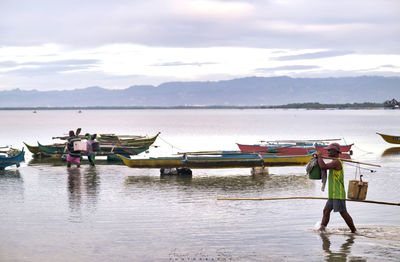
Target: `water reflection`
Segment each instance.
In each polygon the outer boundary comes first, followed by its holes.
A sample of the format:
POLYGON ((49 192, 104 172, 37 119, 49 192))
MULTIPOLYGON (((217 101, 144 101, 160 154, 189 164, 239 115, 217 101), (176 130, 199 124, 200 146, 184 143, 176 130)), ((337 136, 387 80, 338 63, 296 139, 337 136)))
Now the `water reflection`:
POLYGON ((51 166, 61 166, 65 165, 66 167, 66 162, 65 162, 60 158, 54 158, 48 157, 44 158, 38 157, 34 157, 29 161, 28 166, 48 165, 51 166))
POLYGON ((7 199, 11 201, 11 203, 16 204, 16 201, 20 200, 23 201, 24 197, 24 182, 19 170, 0 170, 0 191, 1 191, 0 195, 5 196, 4 200, 5 199, 7 199), (16 198, 12 200, 11 200, 14 196, 16 198))
POLYGON ((95 167, 83 168, 77 168, 73 167, 71 168, 67 168, 68 176, 68 189, 69 205, 71 212, 76 213, 80 213, 83 204, 85 204, 87 209, 94 211, 97 205, 98 199, 100 180, 97 172, 95 167))
POLYGON ((367 260, 359 257, 350 256, 351 252, 351 247, 354 243, 355 237, 354 235, 350 235, 346 238, 345 242, 341 245, 339 251, 335 252, 331 250, 331 242, 327 234, 320 234, 322 241, 322 247, 325 253, 325 261, 329 261, 329 262, 333 261, 337 262, 356 261, 365 261, 367 260))
POLYGON ((400 147, 390 147, 392 148, 388 148, 382 153, 382 157, 394 156, 399 155, 400 155, 400 147))
POLYGON ((19 170, 10 170, 4 169, 6 170, 0 170, 0 179, 22 179, 21 176, 21 175, 19 170))
POLYGON ((309 180, 307 176, 289 175, 285 176, 279 175, 275 176, 271 175, 267 176, 251 175, 253 176, 213 176, 201 177, 197 176, 193 177, 170 176, 156 177, 130 176, 125 179, 125 183, 127 186, 146 187, 160 186, 171 187, 189 187, 197 189, 220 189, 226 191, 235 191, 265 189, 272 189, 276 190, 283 189, 298 189, 311 188, 314 186, 313 182, 309 180))
POLYGON ((67 169, 68 173, 68 184, 69 200, 70 210, 74 212, 79 211, 80 209, 82 193, 81 186, 81 175, 80 168, 69 168, 67 169))
POLYGON ((84 176, 84 183, 87 195, 89 197, 92 199, 92 203, 93 201, 97 202, 98 195, 99 191, 100 180, 96 169, 95 167, 90 167, 85 171, 84 176))

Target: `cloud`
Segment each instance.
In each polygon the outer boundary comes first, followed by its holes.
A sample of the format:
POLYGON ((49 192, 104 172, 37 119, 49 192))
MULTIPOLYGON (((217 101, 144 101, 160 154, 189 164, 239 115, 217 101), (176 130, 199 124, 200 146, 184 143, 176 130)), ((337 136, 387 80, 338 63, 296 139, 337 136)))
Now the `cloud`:
POLYGON ((80 71, 91 70, 97 66, 100 62, 99 60, 89 59, 84 60, 78 59, 72 59, 68 60, 63 60, 44 62, 28 62, 22 63, 8 62, 9 66, 7 70, 7 74, 11 74, 31 76, 40 75, 45 75, 61 73, 80 71))
POLYGON ((254 6, 250 3, 242 1, 233 1, 201 0, 194 0, 190 1, 184 0, 176 0, 171 2, 175 4, 173 4, 171 10, 178 15, 187 19, 197 19, 226 20, 232 20, 237 19, 243 17, 247 18, 255 11, 254 6))
POLYGON ((20 63, 20 65, 30 65, 49 66, 64 66, 68 67, 85 66, 92 66, 97 64, 101 62, 100 60, 94 59, 71 59, 67 60, 58 60, 46 62, 30 62, 20 63))
POLYGON ((400 3, 396 0, 386 0, 384 4, 379 0, 362 1, 358 0, 351 1, 341 0, 327 2, 318 0, 279 1, 201 0, 154 0, 150 1, 128 0, 111 1, 107 0, 88 1, 66 0, 53 1, 48 0, 24 1, 20 0, 2 0, 0 6, 0 28, 1 34, 0 45, 40 45, 44 43, 54 43, 77 47, 89 47, 118 43, 129 43, 149 46, 194 47, 234 46, 249 47, 307 49, 324 49, 345 50, 349 45, 355 51, 363 50, 381 52, 399 52, 400 33, 400 3))
POLYGON ((0 61, 0 69, 12 67, 14 67, 18 64, 14 61, 0 61))
POLYGON ((109 87, 124 88, 120 85, 149 84, 155 85, 167 81, 203 81, 235 78, 257 74, 268 76, 276 72, 299 76, 313 76, 330 73, 334 76, 357 74, 362 70, 371 69, 367 74, 399 74, 400 34, 400 2, 396 0, 362 0, 342 0, 332 1, 310 0, 155 0, 95 0, 82 1, 76 0, 0 0, 0 88, 28 88, 33 86, 45 89, 78 86, 103 86, 100 80, 105 81, 109 87), (102 73, 105 77, 100 77, 94 72, 102 73))
POLYGON ((317 59, 329 57, 343 56, 346 55, 353 54, 356 52, 352 51, 342 51, 338 50, 332 51, 333 50, 329 51, 324 51, 308 53, 293 55, 282 56, 274 58, 274 60, 282 61, 297 60, 317 59))
POLYGON ((267 68, 259 68, 255 69, 255 72, 266 72, 281 71, 285 71, 296 70, 294 71, 304 70, 317 69, 321 67, 314 65, 289 65, 287 66, 283 66, 267 68))
POLYGON ((153 64, 153 66, 196 66, 211 65, 216 64, 218 63, 208 62, 190 62, 192 63, 182 62, 177 61, 175 62, 168 62, 156 64, 153 64))
POLYGON ((389 65, 381 65, 380 68, 399 68, 399 66, 396 66, 388 64, 389 65))

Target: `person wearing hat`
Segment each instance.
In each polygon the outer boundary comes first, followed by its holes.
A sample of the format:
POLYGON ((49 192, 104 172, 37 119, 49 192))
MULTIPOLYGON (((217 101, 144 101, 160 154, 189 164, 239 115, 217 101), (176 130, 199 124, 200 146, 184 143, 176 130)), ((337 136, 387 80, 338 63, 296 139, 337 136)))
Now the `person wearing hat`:
POLYGON ((344 181, 343 162, 338 159, 340 152, 340 145, 337 143, 332 143, 326 148, 329 157, 334 158, 330 163, 324 163, 322 156, 320 151, 315 154, 318 158, 318 164, 321 169, 329 169, 328 184, 329 189, 328 192, 328 200, 325 206, 323 211, 323 215, 320 228, 318 229, 323 232, 329 223, 331 211, 338 212, 343 218, 350 229, 352 233, 356 233, 357 231, 352 218, 348 212, 347 213, 345 198, 346 200, 346 194, 344 185, 344 181))

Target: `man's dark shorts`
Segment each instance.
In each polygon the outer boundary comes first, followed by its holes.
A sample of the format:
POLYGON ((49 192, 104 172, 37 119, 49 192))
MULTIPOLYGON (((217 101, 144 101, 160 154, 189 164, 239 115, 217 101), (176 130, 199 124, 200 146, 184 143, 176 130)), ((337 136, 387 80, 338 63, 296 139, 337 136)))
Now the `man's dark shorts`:
POLYGON ((327 204, 326 202, 325 208, 332 209, 335 211, 333 212, 339 212, 346 211, 346 201, 343 199, 328 199, 327 204))

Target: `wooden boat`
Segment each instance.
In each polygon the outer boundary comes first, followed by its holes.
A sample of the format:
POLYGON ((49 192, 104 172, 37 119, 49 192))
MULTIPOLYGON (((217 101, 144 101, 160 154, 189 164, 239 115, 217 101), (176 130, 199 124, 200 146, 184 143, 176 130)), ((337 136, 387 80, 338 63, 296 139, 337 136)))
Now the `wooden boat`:
POLYGON ((376 134, 380 135, 386 142, 393 144, 400 144, 400 136, 389 135, 376 132, 376 134))
POLYGON ((314 146, 307 145, 291 144, 268 143, 266 144, 256 144, 250 145, 236 143, 241 151, 246 152, 255 152, 276 153, 286 155, 305 155, 316 150, 314 146))
MULTIPOLYGON (((346 152, 352 153, 351 151, 351 147, 355 144, 353 143, 351 144, 347 144, 343 145, 343 144, 340 145, 340 149, 341 153, 348 153, 346 152)), ((315 149, 318 151, 323 153, 327 153, 326 146, 327 148, 328 144, 315 144, 315 149)))
POLYGON ((149 146, 153 144, 159 135, 160 133, 159 131, 155 136, 148 138, 150 137, 127 136, 129 135, 106 135, 104 134, 99 136, 97 139, 101 144, 110 144, 120 146, 140 147, 149 146))
POLYGON ((66 144, 57 144, 47 145, 43 145, 38 142, 38 145, 39 151, 45 153, 49 155, 59 155, 64 153, 64 151, 66 144))
POLYGON ((40 153, 39 148, 38 146, 32 146, 28 144, 25 142, 23 142, 31 153, 37 155, 35 154, 39 154, 40 153))
MULTIPOLYGON (((132 146, 126 147, 128 146, 100 145, 100 151, 96 152, 97 157, 98 156, 108 156, 115 155, 119 154, 127 156, 132 155, 136 155, 141 153, 149 149, 149 146, 136 147, 132 146)), ((65 154, 64 150, 65 148, 65 144, 41 145, 43 144, 38 143, 39 154, 40 153, 44 156, 48 156, 57 158, 62 157, 63 154, 65 154)))
POLYGON ((149 149, 149 146, 134 147, 132 146, 128 147, 124 146, 101 145, 100 146, 100 151, 96 152, 96 155, 99 156, 118 155, 116 154, 125 155, 137 155, 149 149))
MULTIPOLYGON (((99 156, 110 156, 114 155, 119 159, 116 155, 117 154, 125 155, 126 156, 139 154, 149 149, 149 148, 156 140, 160 133, 159 131, 155 136, 151 137, 139 136, 133 136, 127 135, 119 136, 112 134, 103 134, 97 139, 100 143, 100 151, 95 153, 99 156)), ((36 156, 43 156, 47 157, 49 156, 58 158, 63 156, 66 143, 62 143, 47 145, 40 144, 39 141, 37 147, 29 145, 24 142, 30 152, 36 156)), ((65 140, 69 138, 65 136, 63 137, 53 137, 53 139, 58 139, 65 140)), ((78 137, 84 138, 82 135, 78 137)))
MULTIPOLYGON (((255 144, 251 145, 241 144, 237 144, 240 150, 243 151, 266 152, 269 153, 277 152, 276 153, 287 155, 302 155, 307 154, 314 151, 319 151, 323 153, 327 153, 325 148, 330 144, 320 142, 316 143, 312 143, 303 141, 287 140, 291 143, 269 142, 262 144, 255 144)), ((340 147, 342 153, 351 152, 351 147, 355 144, 341 144, 340 147)))
POLYGON ((62 152, 65 146, 65 144, 57 144, 47 145, 43 145, 38 142, 38 146, 34 146, 30 145, 25 142, 23 142, 27 147, 30 152, 35 156, 50 156, 59 155, 63 153, 64 152, 62 152), (62 150, 61 148, 62 146, 62 150))
POLYGON ((310 160, 313 154, 303 155, 268 155, 252 154, 232 153, 225 151, 218 155, 188 155, 184 154, 176 157, 160 157, 154 158, 132 159, 119 155, 119 156, 128 167, 135 168, 176 168, 180 167, 195 168, 234 168, 259 167, 263 166, 267 167, 276 166, 285 166, 306 165, 310 160))
POLYGON ((4 170, 4 169, 9 166, 16 165, 18 168, 21 162, 24 160, 24 149, 21 151, 14 149, 10 149, 6 154, 8 155, 0 155, 0 170, 4 170))

